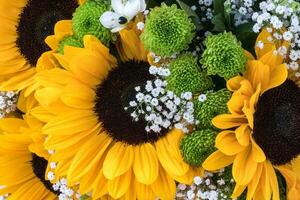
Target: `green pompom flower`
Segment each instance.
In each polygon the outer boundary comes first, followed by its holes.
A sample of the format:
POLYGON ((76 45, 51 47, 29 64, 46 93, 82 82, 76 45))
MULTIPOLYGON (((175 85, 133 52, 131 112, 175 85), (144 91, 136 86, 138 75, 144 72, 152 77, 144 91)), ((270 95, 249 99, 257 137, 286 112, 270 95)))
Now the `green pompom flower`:
POLYGON ((67 36, 63 38, 60 42, 58 48, 58 53, 63 54, 64 54, 64 47, 66 46, 70 46, 83 48, 83 44, 82 41, 77 38, 78 37, 72 36, 67 36))
POLYGON ((172 91, 177 95, 179 95, 184 92, 202 92, 207 90, 213 88, 213 83, 210 77, 208 77, 205 73, 201 71, 199 66, 197 63, 197 58, 190 54, 184 54, 173 60, 170 64, 170 70, 171 74, 167 78, 168 85, 167 88, 172 91))
POLYGON ((83 38, 85 34, 86 35, 89 35, 87 34, 93 35, 99 39, 103 44, 108 45, 109 43, 112 39, 112 34, 110 30, 105 28, 99 21, 99 19, 104 12, 109 10, 110 8, 110 4, 105 0, 87 0, 86 2, 76 9, 75 13, 73 14, 72 23, 73 30, 75 35, 79 38, 83 38))
POLYGON ((158 55, 165 56, 170 56, 175 53, 179 52, 186 49, 191 42, 195 34, 195 26, 184 11, 180 9, 178 9, 176 5, 168 6, 162 3, 161 7, 154 8, 150 13, 149 17, 146 19, 144 31, 141 37, 146 49, 151 51, 158 55))
POLYGON ((192 166, 193 166, 197 167, 201 165, 204 160, 213 152, 215 151, 215 147, 214 146, 217 133, 216 131, 208 129, 204 130, 202 130, 196 131, 188 135, 185 135, 182 139, 180 143, 180 149, 183 157, 186 162, 192 166))
POLYGON ((194 105, 195 112, 195 116, 199 122, 198 126, 201 128, 214 128, 213 124, 211 122, 214 117, 220 114, 224 114, 228 112, 227 103, 229 100, 231 96, 231 92, 225 89, 223 89, 216 92, 210 92, 206 93, 206 100, 200 101, 200 99, 195 100, 194 105))
POLYGON ((226 79, 229 79, 237 75, 245 70, 245 65, 247 60, 243 50, 240 43, 233 34, 228 32, 224 32, 217 35, 213 35, 209 36, 205 41, 206 49, 202 56, 201 63, 207 70, 208 75, 218 75, 226 79))

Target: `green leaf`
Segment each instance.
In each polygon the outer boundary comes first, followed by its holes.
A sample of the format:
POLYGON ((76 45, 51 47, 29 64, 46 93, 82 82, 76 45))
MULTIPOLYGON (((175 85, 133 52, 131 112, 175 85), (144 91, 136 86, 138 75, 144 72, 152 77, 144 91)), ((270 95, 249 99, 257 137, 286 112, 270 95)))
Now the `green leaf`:
POLYGON ((214 0, 213 3, 214 11, 215 15, 222 14, 224 14, 224 2, 226 1, 222 0, 214 0))
POLYGON ((224 17, 222 13, 219 13, 219 14, 213 17, 212 22, 214 25, 213 31, 222 32, 226 30, 226 27, 224 23, 225 19, 224 21, 224 17))
POLYGON ((178 3, 182 10, 184 10, 189 17, 191 18, 197 29, 198 30, 204 29, 202 25, 199 17, 194 10, 191 9, 191 7, 182 1, 180 0, 176 0, 177 4, 178 3))
POLYGON ((234 33, 239 41, 241 41, 242 45, 243 48, 247 50, 253 54, 254 54, 254 48, 256 39, 258 34, 253 32, 252 29, 254 23, 253 22, 249 22, 249 23, 242 24, 235 28, 234 33))

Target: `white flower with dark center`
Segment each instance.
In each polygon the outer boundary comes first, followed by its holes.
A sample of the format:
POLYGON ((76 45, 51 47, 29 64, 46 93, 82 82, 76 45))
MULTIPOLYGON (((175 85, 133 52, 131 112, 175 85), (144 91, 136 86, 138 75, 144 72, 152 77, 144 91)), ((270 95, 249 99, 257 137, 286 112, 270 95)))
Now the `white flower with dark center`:
POLYGON ((130 22, 138 13, 143 12, 145 11, 146 7, 146 5, 145 0, 125 0, 127 1, 119 0, 111 0, 111 4, 113 11, 108 11, 104 12, 100 18, 100 21, 103 26, 109 29, 111 29, 111 32, 117 32, 125 28, 128 22, 130 22))
POLYGON ((287 31, 283 33, 283 39, 287 41, 289 41, 293 38, 293 34, 289 31, 287 31))

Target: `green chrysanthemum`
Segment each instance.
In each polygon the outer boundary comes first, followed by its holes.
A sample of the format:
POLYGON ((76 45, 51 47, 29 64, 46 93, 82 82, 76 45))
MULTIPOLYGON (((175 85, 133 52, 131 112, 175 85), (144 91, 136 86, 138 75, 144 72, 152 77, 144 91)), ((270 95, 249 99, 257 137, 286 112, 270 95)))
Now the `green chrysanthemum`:
POLYGON ((150 13, 149 17, 146 19, 145 28, 141 38, 144 44, 146 49, 152 51, 157 54, 163 56, 169 56, 175 53, 186 49, 191 42, 195 34, 195 26, 184 11, 180 9, 178 9, 176 5, 168 6, 162 3, 161 7, 154 8, 150 13))
POLYGON ((102 25, 99 21, 100 16, 106 11, 110 10, 110 4, 105 0, 87 0, 86 2, 76 9, 75 13, 73 15, 72 22, 73 30, 75 34, 78 38, 83 38, 84 35, 88 35, 88 34, 96 36, 100 41, 106 45, 110 44, 109 43, 112 39, 112 35, 110 31, 103 26, 102 25))
POLYGON ((170 65, 170 70, 171 72, 170 77, 169 75, 167 79, 168 85, 168 89, 174 92, 176 93, 174 94, 180 95, 181 93, 189 91, 190 92, 202 92, 212 88, 213 87, 213 83, 210 77, 208 77, 205 73, 201 71, 199 66, 197 63, 197 58, 193 56, 190 54, 183 54, 176 59, 171 62, 170 65))
POLYGON ((196 100, 194 103, 195 112, 195 116, 199 122, 199 127, 204 128, 212 128, 214 127, 211 122, 212 119, 216 116, 220 114, 223 114, 228 112, 227 103, 231 97, 231 93, 227 90, 223 89, 216 92, 208 92, 206 95, 206 100, 203 102, 196 100))
POLYGON ((83 46, 83 45, 82 41, 77 38, 78 37, 72 36, 67 36, 63 38, 60 42, 58 48, 58 53, 63 54, 64 52, 64 47, 67 46, 79 47, 82 48, 83 46))
POLYGON ((226 79, 231 78, 244 71, 246 62, 246 57, 240 43, 232 33, 225 32, 217 35, 213 35, 208 37, 205 42, 206 48, 202 56, 201 62, 204 68, 207 68, 208 75, 218 75, 226 79))
POLYGON ((217 133, 216 131, 208 129, 204 130, 201 130, 193 132, 192 134, 186 135, 182 138, 180 145, 180 149, 184 159, 187 163, 193 166, 200 166, 205 159, 213 152, 215 151, 215 147, 214 146, 215 140, 217 133))

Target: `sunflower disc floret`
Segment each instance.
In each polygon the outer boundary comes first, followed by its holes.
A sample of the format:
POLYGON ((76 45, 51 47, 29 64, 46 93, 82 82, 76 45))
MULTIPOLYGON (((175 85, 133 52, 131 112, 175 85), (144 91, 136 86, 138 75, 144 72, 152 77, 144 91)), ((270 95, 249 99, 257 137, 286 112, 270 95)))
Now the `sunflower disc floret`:
POLYGON ((195 26, 184 11, 180 9, 178 9, 176 5, 168 6, 162 3, 161 7, 158 7, 152 10, 149 16, 146 21, 144 31, 141 37, 146 49, 150 50, 159 55, 164 56, 169 56, 175 53, 186 49, 191 42, 195 34, 195 26))
POLYGON ((79 47, 82 48, 83 46, 83 42, 76 37, 74 36, 67 36, 63 38, 60 42, 58 48, 58 52, 61 54, 65 53, 64 52, 64 47, 67 46, 79 47))
POLYGON ((180 145, 180 149, 184 159, 187 163, 193 166, 200 166, 201 164, 207 157, 209 155, 215 150, 214 145, 215 138, 217 134, 217 132, 213 130, 209 129, 204 129, 206 130, 199 130, 194 132, 189 135, 184 136, 184 137, 181 141, 180 145))
POLYGON ((193 93, 194 92, 205 91, 212 88, 213 87, 213 83, 210 77, 208 77, 205 73, 201 71, 199 66, 197 63, 197 57, 195 57, 190 54, 183 54, 176 59, 170 63, 170 73, 171 71, 170 77, 169 75, 167 79, 168 85, 168 89, 174 92, 178 95, 179 95, 184 92, 188 91, 193 93))
POLYGON ((224 32, 217 35, 213 35, 208 37, 205 42, 206 48, 202 56, 201 62, 207 70, 208 75, 218 75, 226 79, 232 78, 245 70, 246 57, 240 43, 232 33, 228 32, 224 32))
POLYGON ((214 127, 211 122, 212 119, 216 116, 220 114, 223 114, 228 113, 227 103, 231 97, 231 93, 227 90, 223 89, 216 92, 208 92, 206 95, 205 93, 206 99, 205 101, 199 101, 198 99, 194 102, 195 108, 195 116, 199 121, 199 127, 204 128, 212 128, 214 127))
POLYGON ((78 38, 83 38, 84 35, 93 35, 97 37, 100 41, 106 45, 110 44, 109 43, 112 39, 112 35, 109 29, 107 29, 100 23, 99 22, 99 18, 104 12, 109 10, 111 8, 110 7, 109 3, 105 0, 88 0, 83 4, 79 7, 78 7, 73 15, 72 22, 73 26, 73 30, 75 34, 78 38))

